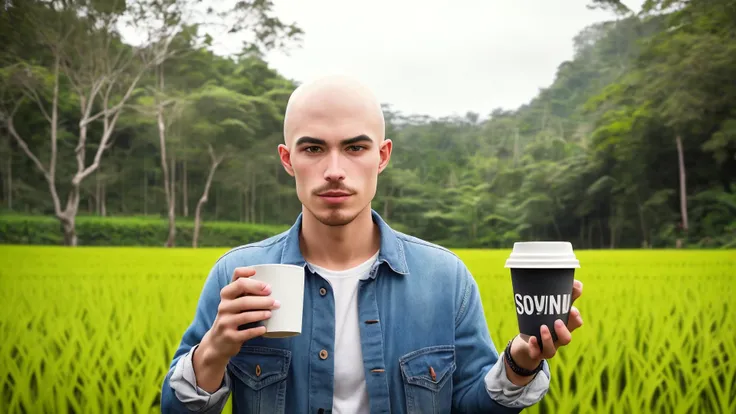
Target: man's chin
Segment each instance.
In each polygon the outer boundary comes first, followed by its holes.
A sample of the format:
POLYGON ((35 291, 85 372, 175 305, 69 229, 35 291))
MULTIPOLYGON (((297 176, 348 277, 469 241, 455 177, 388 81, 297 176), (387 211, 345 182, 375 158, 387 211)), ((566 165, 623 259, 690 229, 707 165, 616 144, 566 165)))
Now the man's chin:
POLYGON ((347 225, 351 223, 355 218, 356 214, 347 214, 346 212, 339 210, 336 211, 328 212, 317 217, 320 222, 325 225, 333 227, 338 227, 347 225))
POLYGON ((354 211, 351 209, 341 207, 339 208, 320 208, 319 211, 312 211, 312 215, 321 223, 326 226, 335 227, 344 226, 351 223, 358 215, 360 211, 354 211))

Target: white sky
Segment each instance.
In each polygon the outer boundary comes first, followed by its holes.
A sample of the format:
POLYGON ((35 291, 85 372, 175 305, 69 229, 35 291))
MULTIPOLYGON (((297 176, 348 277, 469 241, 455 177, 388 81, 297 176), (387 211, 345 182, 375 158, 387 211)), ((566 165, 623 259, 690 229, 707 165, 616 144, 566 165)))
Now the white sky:
MULTIPOLYGON (((277 17, 288 22, 294 21, 305 31, 301 47, 288 53, 271 53, 266 57, 270 64, 286 77, 299 81, 328 73, 344 73, 358 77, 373 89, 380 100, 403 112, 436 116, 463 115, 468 111, 478 112, 483 118, 495 108, 514 109, 532 99, 540 89, 552 84, 558 64, 573 57, 573 37, 585 27, 596 22, 615 18, 614 13, 587 9, 588 0, 378 0, 367 1, 323 0, 274 0, 277 17)), ((236 52, 239 48, 238 42, 216 38, 218 53, 236 52)), ((623 0, 637 12, 644 0, 623 0)))

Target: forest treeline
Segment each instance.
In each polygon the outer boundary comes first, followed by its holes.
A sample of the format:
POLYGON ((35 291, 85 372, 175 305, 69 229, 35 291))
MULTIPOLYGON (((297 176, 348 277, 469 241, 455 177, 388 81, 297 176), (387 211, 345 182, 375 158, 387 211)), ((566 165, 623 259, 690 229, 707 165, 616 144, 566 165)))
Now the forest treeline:
MULTIPOLYGON (((513 110, 440 118, 401 113, 384 104, 388 135, 394 142, 393 161, 381 177, 373 207, 396 229, 453 247, 509 247, 515 240, 568 239, 578 248, 697 247, 736 247, 736 3, 727 0, 701 1, 647 0, 642 13, 632 14, 616 1, 598 0, 591 3, 617 9, 620 17, 585 28, 574 38, 575 57, 559 65, 554 82, 525 105, 513 110)), ((274 17, 269 2, 237 2, 234 10, 210 10, 201 20, 238 16, 230 30, 250 33, 252 41, 235 57, 214 55, 205 22, 195 26, 189 13, 197 1, 175 0, 100 1, 92 2, 70 0, 11 2, 0 14, 0 170, 3 212, 57 217, 66 243, 76 245, 75 218, 80 215, 117 216, 160 216, 172 224, 167 244, 174 245, 176 220, 211 220, 290 225, 300 210, 293 183, 278 162, 276 147, 282 140, 282 115, 289 93, 298 85, 269 66, 263 57, 266 50, 299 45, 301 30, 274 17), (145 36, 140 46, 124 43, 117 29, 123 21, 134 23, 145 36)))

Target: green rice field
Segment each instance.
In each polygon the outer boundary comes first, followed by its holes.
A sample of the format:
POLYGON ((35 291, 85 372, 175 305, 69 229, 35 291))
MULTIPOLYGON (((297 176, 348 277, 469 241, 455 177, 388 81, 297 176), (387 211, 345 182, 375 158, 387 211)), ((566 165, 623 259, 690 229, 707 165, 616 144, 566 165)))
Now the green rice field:
MULTIPOLYGON (((226 249, 83 248, 0 246, 0 382, 0 413, 65 413, 69 412, 132 413, 159 412, 159 388, 183 332, 193 318, 196 302, 210 266, 226 249)), ((723 251, 579 251, 582 268, 575 274, 584 284, 584 294, 575 304, 581 311, 585 325, 573 334, 573 342, 550 361, 553 376, 551 388, 541 404, 525 411, 531 413, 736 413, 736 250, 723 251)), ((510 278, 503 266, 508 250, 458 250, 478 281, 492 338, 500 351, 517 330, 510 278)))

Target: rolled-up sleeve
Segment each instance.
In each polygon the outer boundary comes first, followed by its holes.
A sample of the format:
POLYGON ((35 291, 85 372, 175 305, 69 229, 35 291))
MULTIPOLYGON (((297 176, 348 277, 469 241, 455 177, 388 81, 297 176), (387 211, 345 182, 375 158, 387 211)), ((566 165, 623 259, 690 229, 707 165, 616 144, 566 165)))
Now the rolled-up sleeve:
POLYGON ((529 407, 541 401, 548 391, 550 383, 550 375, 548 362, 544 360, 542 370, 537 373, 534 379, 524 386, 517 385, 510 381, 506 373, 506 365, 504 361, 504 353, 501 353, 497 361, 485 377, 486 388, 491 398, 500 404, 508 407, 517 408, 524 408, 529 407))
POLYGON ((212 325, 216 317, 220 299, 220 291, 227 283, 228 277, 222 261, 218 261, 212 269, 206 280, 197 305, 194 319, 184 333, 164 379, 161 391, 161 413, 172 413, 196 412, 205 413, 220 413, 228 399, 230 392, 229 376, 226 374, 220 388, 215 392, 211 394, 198 387, 192 362, 192 358, 202 339, 212 325))
POLYGON ((220 413, 223 409, 229 396, 230 390, 230 380, 228 374, 224 375, 223 381, 219 389, 212 394, 198 387, 192 361, 192 357, 198 346, 197 345, 179 359, 170 378, 170 385, 179 401, 189 410, 194 412, 209 413, 220 413))
POLYGON ((531 382, 524 386, 517 386, 508 379, 505 368, 504 355, 497 352, 489 331, 477 283, 465 265, 458 260, 458 277, 461 282, 457 293, 457 302, 455 344, 457 367, 454 377, 453 411, 464 412, 480 412, 497 414, 518 413, 540 401, 547 392, 551 378, 547 362, 544 362, 543 368, 531 382))

